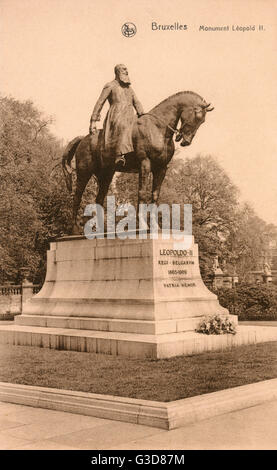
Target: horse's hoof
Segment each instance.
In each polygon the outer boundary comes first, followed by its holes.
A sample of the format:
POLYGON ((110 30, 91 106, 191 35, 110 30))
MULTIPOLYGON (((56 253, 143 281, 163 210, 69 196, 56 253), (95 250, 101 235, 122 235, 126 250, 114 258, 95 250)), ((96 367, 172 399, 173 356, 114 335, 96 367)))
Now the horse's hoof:
POLYGON ((80 227, 79 229, 78 225, 74 224, 72 230, 72 235, 80 235, 80 227))

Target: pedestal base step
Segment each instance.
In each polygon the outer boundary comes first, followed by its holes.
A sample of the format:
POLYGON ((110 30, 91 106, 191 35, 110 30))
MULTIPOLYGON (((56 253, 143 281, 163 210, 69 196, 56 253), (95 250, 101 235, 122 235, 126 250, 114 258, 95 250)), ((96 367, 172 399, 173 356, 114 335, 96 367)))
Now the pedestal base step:
MULTIPOLYGON (((156 335, 189 331, 195 331, 202 317, 191 317, 183 319, 162 320, 158 321, 121 319, 98 318, 78 317, 48 316, 42 315, 21 315, 16 317, 15 323, 18 325, 27 326, 58 328, 101 331, 114 332, 156 335)), ((237 324, 237 316, 231 315, 227 316, 237 324)))
POLYGON ((277 341, 277 328, 271 327, 240 326, 237 335, 206 335, 193 332, 164 334, 160 335, 134 334, 114 332, 95 331, 55 328, 49 328, 14 325, 0 326, 0 343, 5 344, 43 347, 55 349, 107 354, 138 358, 166 358, 181 355, 199 354, 206 351, 221 350, 244 344, 272 341, 277 341))

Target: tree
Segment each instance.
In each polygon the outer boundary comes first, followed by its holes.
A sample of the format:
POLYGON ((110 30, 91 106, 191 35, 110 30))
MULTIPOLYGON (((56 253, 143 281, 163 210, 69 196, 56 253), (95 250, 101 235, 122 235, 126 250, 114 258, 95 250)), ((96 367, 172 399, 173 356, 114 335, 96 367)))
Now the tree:
POLYGON ((28 266, 32 280, 41 282, 45 271, 45 253, 48 242, 50 236, 61 234, 66 230, 69 220, 69 196, 65 187, 60 166, 53 170, 61 158, 61 144, 49 131, 51 119, 42 115, 30 101, 21 102, 12 98, 0 97, 0 170, 1 176, 0 199, 0 215, 1 219, 0 234, 0 282, 10 281, 18 282, 21 266, 28 266))
POLYGON ((250 205, 245 203, 237 210, 235 220, 225 244, 226 252, 226 257, 231 264, 235 265, 241 281, 247 280, 247 273, 254 269, 263 269, 263 257, 265 256, 267 249, 267 236, 276 233, 276 227, 272 224, 268 224, 258 216, 250 205))

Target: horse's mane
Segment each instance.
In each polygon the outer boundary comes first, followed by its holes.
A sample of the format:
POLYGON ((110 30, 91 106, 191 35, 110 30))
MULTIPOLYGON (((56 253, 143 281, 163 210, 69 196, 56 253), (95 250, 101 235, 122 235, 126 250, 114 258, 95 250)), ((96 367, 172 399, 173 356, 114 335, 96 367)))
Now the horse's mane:
POLYGON ((183 94, 189 94, 194 96, 198 98, 202 101, 205 101, 200 95, 192 91, 180 91, 182 92, 178 92, 170 96, 162 101, 157 105, 156 104, 155 108, 161 105, 165 102, 172 98, 176 97, 183 94))

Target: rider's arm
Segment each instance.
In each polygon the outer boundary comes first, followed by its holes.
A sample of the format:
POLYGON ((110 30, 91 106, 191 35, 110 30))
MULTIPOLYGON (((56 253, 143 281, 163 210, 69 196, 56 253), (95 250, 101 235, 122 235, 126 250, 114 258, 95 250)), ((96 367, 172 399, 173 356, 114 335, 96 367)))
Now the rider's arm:
POLYGON ((144 112, 142 105, 138 99, 137 98, 133 90, 132 89, 133 95, 133 105, 136 110, 138 116, 139 116, 145 113, 144 112))
POLYGON ((95 129, 96 127, 96 121, 100 121, 101 117, 100 114, 104 104, 108 97, 111 91, 111 86, 109 82, 108 84, 106 84, 101 93, 95 105, 91 116, 90 123, 90 133, 94 127, 95 129))

